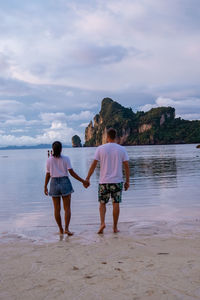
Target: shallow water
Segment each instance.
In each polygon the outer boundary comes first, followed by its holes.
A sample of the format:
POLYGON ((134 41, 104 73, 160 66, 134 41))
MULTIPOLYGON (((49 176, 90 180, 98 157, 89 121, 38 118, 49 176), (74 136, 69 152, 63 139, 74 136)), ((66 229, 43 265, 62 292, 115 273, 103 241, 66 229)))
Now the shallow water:
MULTIPOLYGON (((134 146, 126 147, 130 158, 131 184, 129 191, 123 193, 123 202, 121 206, 120 223, 134 223, 136 227, 155 222, 170 222, 175 223, 180 222, 185 223, 200 219, 200 202, 199 191, 200 173, 199 169, 200 163, 200 150, 196 149, 196 145, 164 145, 160 146, 134 146)), ((6 150, 0 151, 0 229, 3 239, 15 237, 28 237, 34 240, 53 240, 57 238, 56 234, 57 230, 53 215, 53 208, 51 198, 44 195, 43 191, 47 153, 46 149, 31 150, 6 150)), ((86 190, 78 181, 71 179, 75 191, 72 195, 72 212, 71 229, 80 234, 91 231, 97 231, 99 219, 98 211, 97 194, 99 171, 98 167, 91 179, 91 186, 86 190)), ((62 153, 69 156, 74 170, 81 176, 85 178, 96 148, 65 148, 62 153)), ((110 202, 107 207, 107 223, 112 225, 112 205, 110 202)))

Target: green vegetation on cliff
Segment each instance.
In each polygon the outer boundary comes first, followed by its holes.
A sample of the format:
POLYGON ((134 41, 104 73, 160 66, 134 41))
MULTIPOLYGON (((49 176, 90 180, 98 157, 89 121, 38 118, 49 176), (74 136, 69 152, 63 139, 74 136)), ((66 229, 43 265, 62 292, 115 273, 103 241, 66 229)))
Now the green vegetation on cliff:
POLYGON ((189 143, 200 143, 200 121, 189 121, 178 118, 175 118, 175 109, 171 107, 162 107, 154 108, 147 112, 140 111, 136 113, 133 112, 131 108, 126 108, 109 98, 103 98, 100 112, 94 118, 94 122, 91 121, 85 131, 85 146, 97 146, 106 142, 106 128, 114 127, 118 132, 119 143, 123 145, 134 145, 157 144, 189 143))

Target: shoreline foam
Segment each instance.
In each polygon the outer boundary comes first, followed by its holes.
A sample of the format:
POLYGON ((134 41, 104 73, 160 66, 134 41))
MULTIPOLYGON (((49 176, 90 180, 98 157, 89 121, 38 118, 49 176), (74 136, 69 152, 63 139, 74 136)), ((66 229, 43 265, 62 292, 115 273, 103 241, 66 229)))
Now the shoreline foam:
MULTIPOLYGON (((188 217, 172 220, 174 221, 168 219, 154 220, 148 218, 142 220, 136 219, 135 221, 119 222, 120 236, 122 235, 128 237, 147 237, 156 235, 161 237, 164 236, 176 236, 180 234, 187 236, 191 236, 191 233, 200 233, 200 218, 196 217, 188 217)), ((0 243, 15 242, 20 240, 29 242, 28 241, 40 244, 53 243, 58 242, 59 240, 65 238, 60 238, 56 224, 55 226, 51 225, 49 226, 33 226, 28 229, 27 227, 25 232, 23 228, 17 230, 13 230, 1 232, 0 243)), ((96 242, 96 238, 98 237, 97 232, 99 227, 99 223, 91 223, 87 224, 73 224, 70 229, 75 233, 74 237, 84 241, 85 237, 87 237, 86 240, 90 243, 96 242)), ((112 236, 112 223, 108 222, 105 230, 104 231, 104 236, 108 237, 112 236)))

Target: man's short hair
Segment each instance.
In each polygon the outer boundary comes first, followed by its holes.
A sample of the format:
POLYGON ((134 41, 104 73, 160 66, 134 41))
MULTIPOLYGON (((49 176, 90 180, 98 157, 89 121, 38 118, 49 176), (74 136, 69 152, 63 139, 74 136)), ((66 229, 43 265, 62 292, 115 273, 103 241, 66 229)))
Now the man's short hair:
POLYGON ((116 136, 117 136, 117 133, 115 129, 113 128, 109 128, 107 131, 107 135, 110 139, 115 140, 116 136))

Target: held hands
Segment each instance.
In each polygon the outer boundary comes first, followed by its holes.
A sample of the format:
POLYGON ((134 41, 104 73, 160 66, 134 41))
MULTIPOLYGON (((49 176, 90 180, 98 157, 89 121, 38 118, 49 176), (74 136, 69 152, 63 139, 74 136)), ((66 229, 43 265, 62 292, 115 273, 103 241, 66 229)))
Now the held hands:
POLYGON ((125 182, 124 184, 124 188, 126 192, 127 191, 130 185, 129 182, 125 182))
POLYGON ((91 185, 90 184, 89 180, 85 179, 87 180, 84 180, 83 185, 86 189, 87 188, 91 185))

